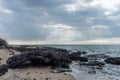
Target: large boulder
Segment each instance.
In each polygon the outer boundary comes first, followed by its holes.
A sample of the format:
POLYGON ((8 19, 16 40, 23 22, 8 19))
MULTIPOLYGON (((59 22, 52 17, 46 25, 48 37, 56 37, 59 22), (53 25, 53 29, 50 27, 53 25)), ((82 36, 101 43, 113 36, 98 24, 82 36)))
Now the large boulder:
POLYGON ((4 65, 0 65, 0 76, 4 75, 7 71, 8 73, 8 65, 2 64, 4 65))
POLYGON ((67 56, 64 55, 68 54, 63 52, 57 51, 42 51, 40 56, 40 54, 37 54, 40 52, 36 53, 33 53, 37 55, 33 55, 30 57, 30 61, 35 64, 38 65, 48 65, 54 67, 58 67, 69 68, 69 63, 70 65, 71 61, 68 57, 67 59, 67 56))
POLYGON ((120 57, 114 57, 112 58, 108 58, 104 60, 105 62, 111 64, 120 65, 120 57))
POLYGON ((10 68, 17 68, 24 64, 28 63, 29 62, 35 65, 39 65, 41 66, 46 65, 44 66, 48 65, 54 67, 55 67, 69 68, 69 63, 70 65, 71 61, 68 57, 69 52, 68 54, 66 50, 65 50, 53 48, 47 48, 49 49, 45 48, 41 48, 43 49, 36 50, 30 51, 32 52, 27 52, 17 55, 15 55, 9 58, 6 63, 8 64, 10 68))

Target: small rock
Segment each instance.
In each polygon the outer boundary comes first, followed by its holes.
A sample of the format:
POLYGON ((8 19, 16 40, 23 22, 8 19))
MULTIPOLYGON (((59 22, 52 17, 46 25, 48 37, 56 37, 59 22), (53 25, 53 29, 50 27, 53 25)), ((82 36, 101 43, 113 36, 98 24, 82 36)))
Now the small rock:
POLYGON ((42 74, 44 73, 39 73, 42 74))
POLYGON ((49 78, 46 78, 46 80, 49 80, 49 78))
POLYGON ((27 75, 31 74, 29 73, 25 74, 27 75))
POLYGON ((65 72, 64 75, 67 75, 65 72))

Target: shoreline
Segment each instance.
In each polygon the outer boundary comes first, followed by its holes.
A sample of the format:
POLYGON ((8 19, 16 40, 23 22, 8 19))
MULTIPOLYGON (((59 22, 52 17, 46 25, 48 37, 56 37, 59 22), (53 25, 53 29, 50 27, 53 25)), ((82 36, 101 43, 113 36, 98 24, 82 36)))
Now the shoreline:
MULTIPOLYGON (((27 66, 27 67, 19 69, 20 68, 16 69, 9 69, 7 73, 1 76, 0 75, 0 80, 76 80, 73 75, 67 74, 63 72, 59 73, 53 73, 53 71, 49 66, 43 67, 37 66, 39 67, 33 66, 27 66)), ((18 54, 22 54, 20 52, 13 50, 4 49, 0 49, 0 56, 1 60, 0 61, 0 65, 2 64, 6 64, 6 61, 8 58, 13 56, 12 53, 14 52, 15 54, 14 55, 18 54)))
MULTIPOLYGON (((118 78, 117 76, 115 77, 116 73, 117 74, 117 70, 112 77, 110 77, 109 73, 112 74, 109 71, 109 68, 113 69, 112 67, 116 68, 116 71, 117 69, 116 65, 120 65, 120 57, 113 57, 110 55, 102 53, 98 54, 90 54, 85 51, 80 51, 76 50, 75 52, 70 50, 63 47, 57 48, 58 47, 40 46, 30 46, 26 45, 28 46, 11 46, 1 49, 0 50, 0 60, 1 64, 7 64, 5 65, 6 67, 8 66, 9 71, 4 70, 6 68, 2 65, 0 65, 0 71, 4 71, 7 73, 0 77, 0 80, 80 80, 78 79, 84 80, 88 80, 88 78, 91 80, 97 80, 95 79, 102 80, 110 80, 115 79, 117 80, 118 78), (104 71, 106 71, 107 69, 108 74, 105 74, 104 71)), ((0 73, 1 76, 1 72, 0 73)), ((119 67, 118 68, 119 70, 119 67)))

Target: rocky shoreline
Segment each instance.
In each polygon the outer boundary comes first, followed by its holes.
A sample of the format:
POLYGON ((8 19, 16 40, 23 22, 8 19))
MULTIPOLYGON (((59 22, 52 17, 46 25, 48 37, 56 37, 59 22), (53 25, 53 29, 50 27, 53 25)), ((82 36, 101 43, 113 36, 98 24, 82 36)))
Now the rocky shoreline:
POLYGON ((53 71, 56 72, 60 73, 61 72, 68 72, 72 71, 70 69, 70 65, 73 61, 77 61, 78 62, 80 66, 96 66, 96 68, 101 69, 107 64, 120 65, 120 57, 112 57, 108 55, 102 54, 98 54, 88 55, 87 52, 83 51, 84 52, 79 51, 75 52, 69 51, 65 49, 54 48, 48 47, 43 47, 27 46, 10 46, 5 49, 8 49, 10 53, 11 51, 11 57, 10 57, 6 60, 6 64, 1 64, 0 67, 0 76, 4 75, 8 70, 9 69, 16 69, 23 68, 27 65, 31 65, 39 67, 40 66, 50 66, 53 71), (21 54, 16 54, 15 51, 21 52, 19 53, 21 54))

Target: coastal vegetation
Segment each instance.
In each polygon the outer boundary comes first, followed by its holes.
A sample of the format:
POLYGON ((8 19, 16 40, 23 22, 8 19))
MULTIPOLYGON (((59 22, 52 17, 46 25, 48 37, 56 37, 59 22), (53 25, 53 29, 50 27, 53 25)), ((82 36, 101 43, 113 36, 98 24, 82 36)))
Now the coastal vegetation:
POLYGON ((0 39, 0 46, 7 46, 8 44, 6 40, 1 38, 0 39))

